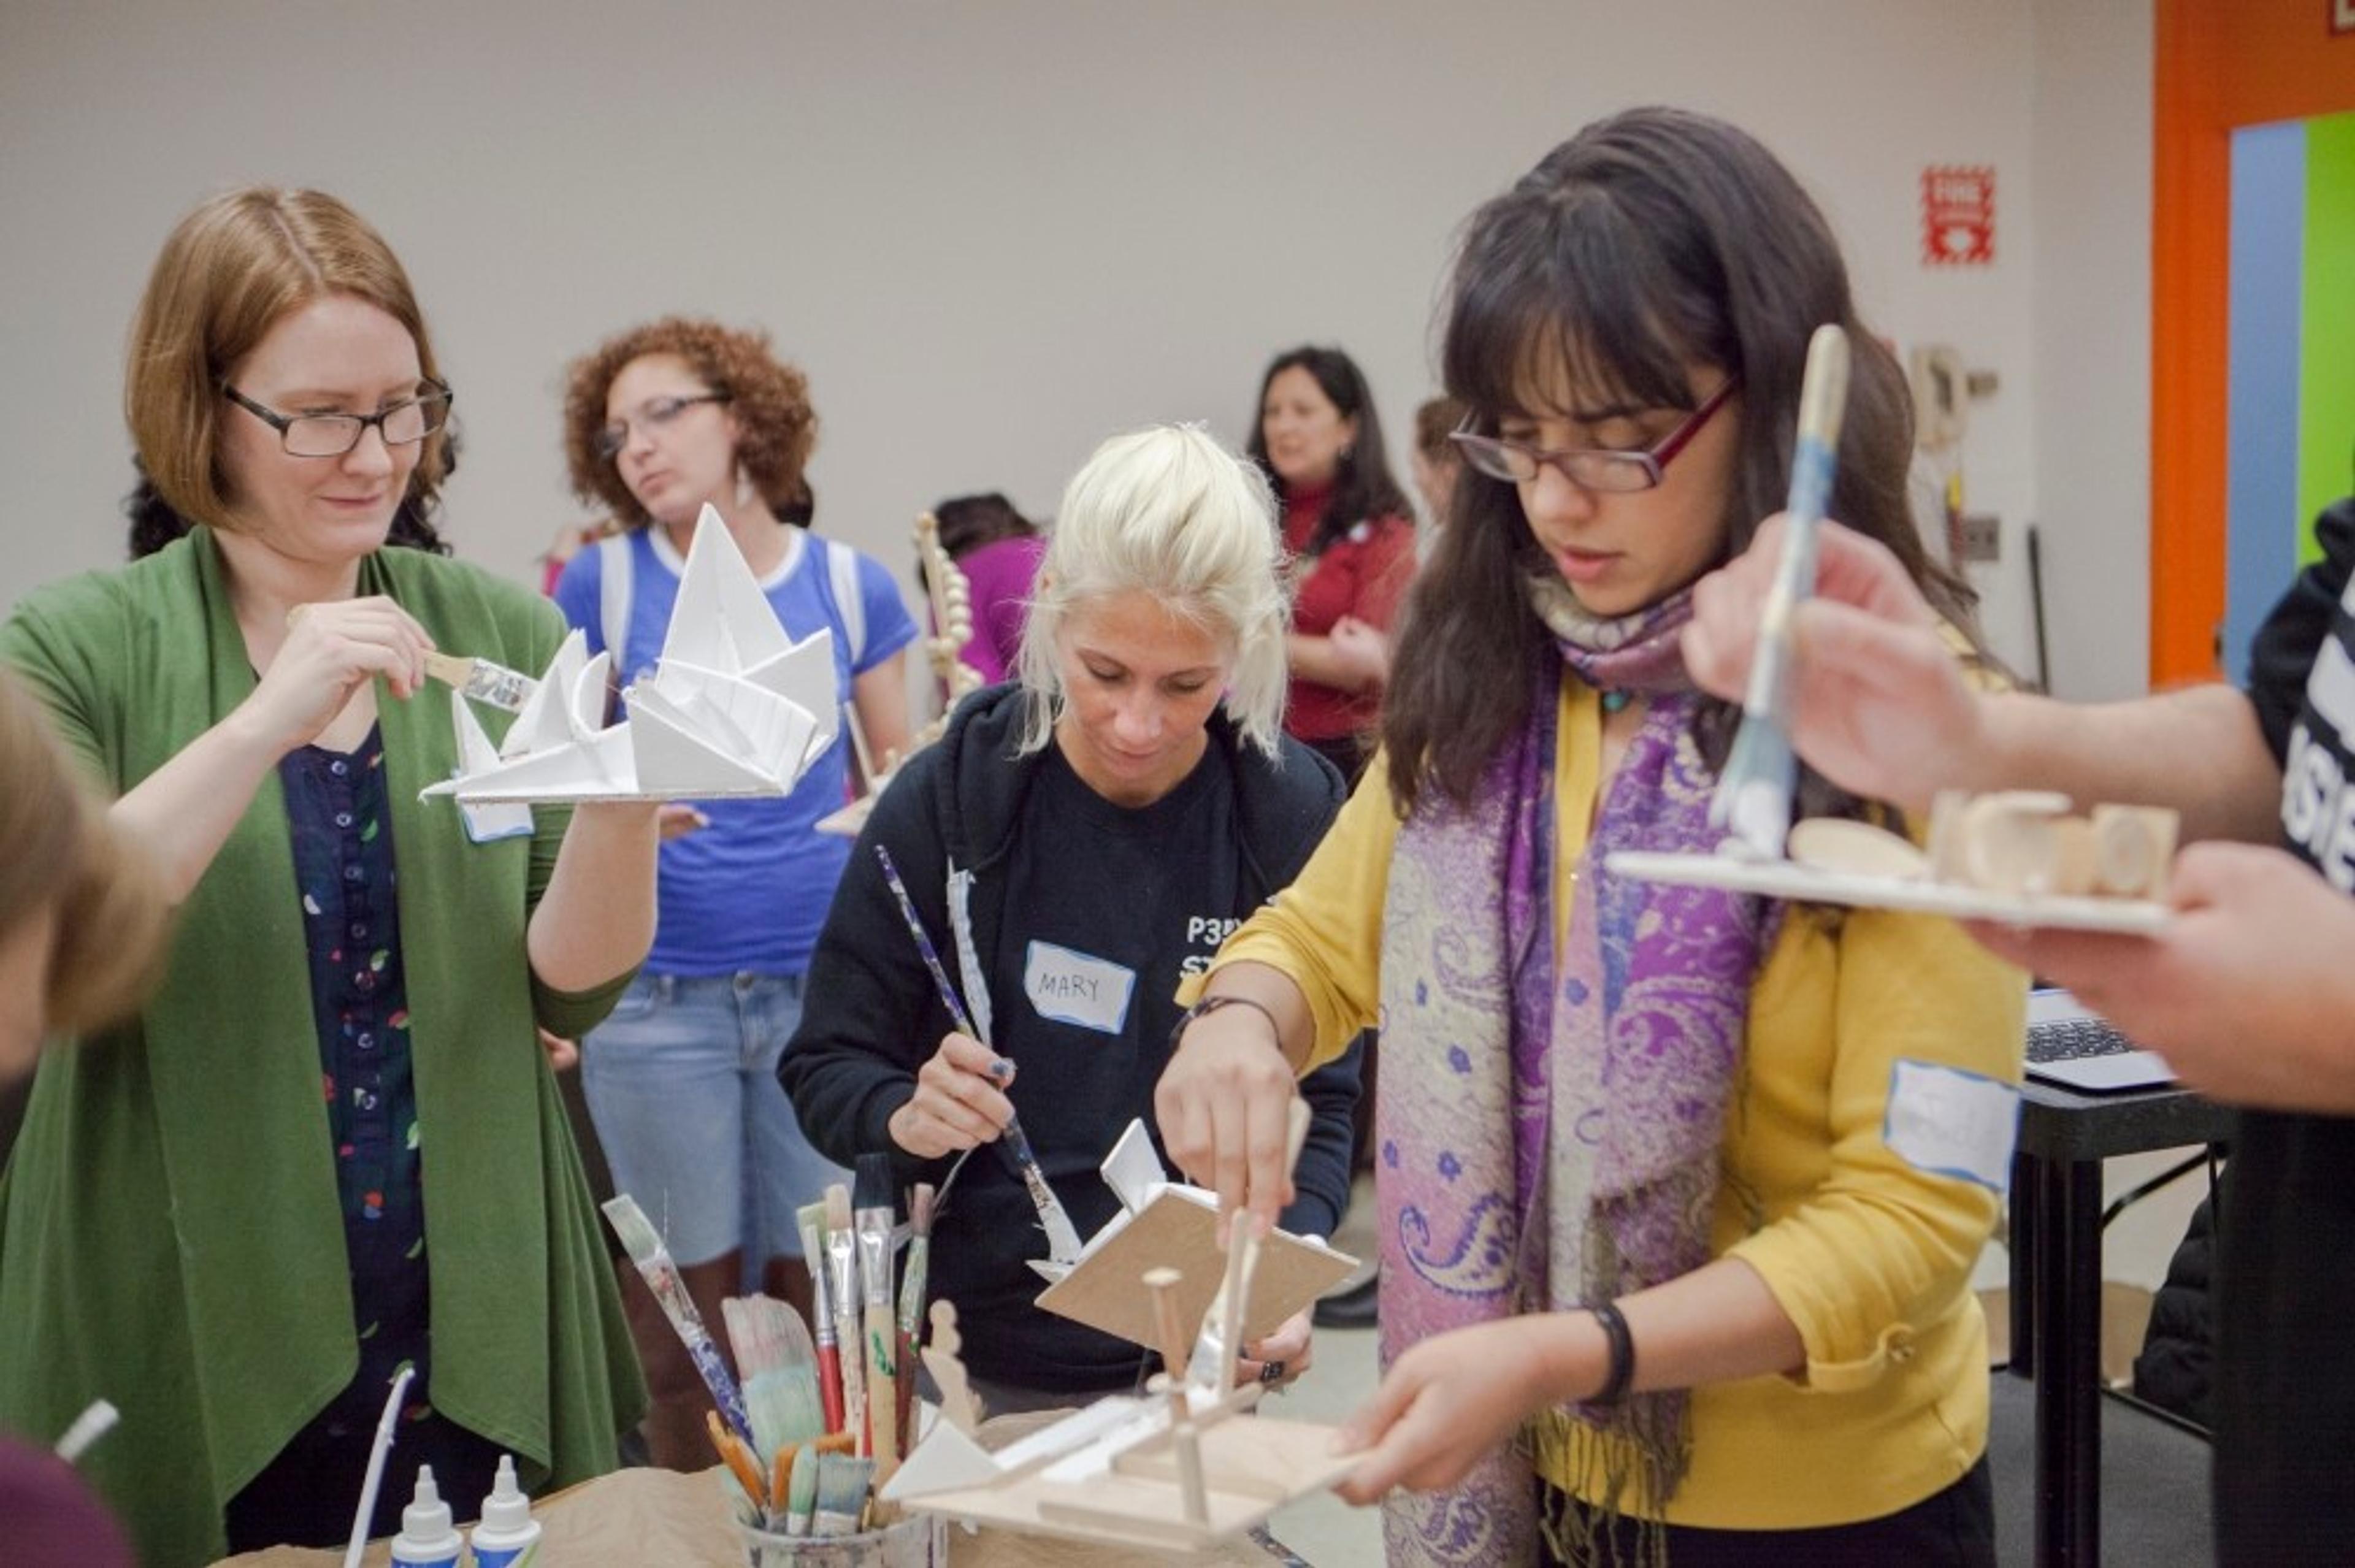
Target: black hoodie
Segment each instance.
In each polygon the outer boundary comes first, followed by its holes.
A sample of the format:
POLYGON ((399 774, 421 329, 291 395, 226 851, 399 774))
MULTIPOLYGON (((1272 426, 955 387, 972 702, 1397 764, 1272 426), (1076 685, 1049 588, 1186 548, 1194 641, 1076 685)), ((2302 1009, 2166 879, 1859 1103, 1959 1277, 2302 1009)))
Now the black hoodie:
MULTIPOLYGON (((1222 712, 1213 716, 1203 763, 1161 803, 1126 813, 1082 784, 1054 746, 1018 758, 1024 693, 1009 684, 968 698, 941 741, 914 756, 878 802, 836 894, 808 973, 804 1018, 778 1072, 812 1145, 846 1166, 862 1152, 890 1151, 899 1182, 942 1181, 950 1162, 919 1160, 896 1147, 887 1124, 914 1093, 916 1072, 953 1026, 890 892, 873 847, 884 844, 962 995, 947 905, 951 869, 970 870, 973 942, 990 992, 992 1044, 1018 1068, 1009 1093, 1047 1176, 1084 1240, 1118 1210, 1097 1166, 1132 1119, 1152 1120, 1152 1091, 1166 1062, 1178 974, 1201 965, 1225 935, 1294 878, 1321 838, 1345 795, 1339 774, 1324 759, 1287 738, 1279 763, 1244 745, 1222 712), (1091 1024, 1057 1021, 1054 976, 1074 973, 1114 976, 1091 1024)), ((958 1175, 931 1246, 930 1291, 956 1303, 966 1365, 978 1376, 1030 1389, 1087 1394, 1132 1385, 1147 1361, 1139 1349, 1031 1306, 1043 1283, 1026 1263, 1047 1253, 1031 1204, 999 1149, 981 1149, 958 1175)), ((1303 1082, 1313 1115, 1284 1228, 1329 1236, 1348 1200, 1356 1052, 1303 1082)))

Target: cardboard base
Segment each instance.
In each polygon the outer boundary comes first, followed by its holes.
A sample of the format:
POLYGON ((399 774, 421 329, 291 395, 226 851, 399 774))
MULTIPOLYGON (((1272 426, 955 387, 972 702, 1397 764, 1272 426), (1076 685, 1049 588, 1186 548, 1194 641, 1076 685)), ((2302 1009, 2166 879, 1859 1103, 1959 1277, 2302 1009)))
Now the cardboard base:
POLYGON ((1112 1471, 1080 1484, 1057 1484, 1034 1472, 991 1487, 930 1494, 904 1504, 910 1509, 1021 1532, 1141 1550, 1205 1550, 1244 1534, 1263 1523, 1281 1506, 1330 1487, 1351 1470, 1358 1458, 1332 1455, 1333 1428, 1263 1418, 1236 1418, 1203 1427, 1199 1434, 1205 1485, 1206 1520, 1190 1521, 1185 1514, 1173 1451, 1166 1440, 1115 1458, 1112 1471))
POLYGON ((604 791, 601 790, 463 788, 447 792, 461 804, 467 805, 519 804, 554 805, 601 802, 622 803, 665 803, 730 799, 782 798, 792 792, 790 787, 762 787, 736 789, 696 789, 692 791, 604 791))

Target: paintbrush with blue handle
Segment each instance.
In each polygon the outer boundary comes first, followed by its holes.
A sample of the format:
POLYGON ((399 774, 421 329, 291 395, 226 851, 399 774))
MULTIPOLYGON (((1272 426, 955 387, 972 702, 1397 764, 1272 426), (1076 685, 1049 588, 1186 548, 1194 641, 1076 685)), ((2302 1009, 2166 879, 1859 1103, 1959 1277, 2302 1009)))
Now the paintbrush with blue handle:
MULTIPOLYGON (((1050 1243, 1049 1269, 1032 1265, 1057 1279, 1080 1259, 1081 1243, 1071 1221, 1046 1180, 1018 1115, 1009 1116, 1002 1139, 1031 1199, 1050 1243)), ((961 1001, 887 847, 878 842, 873 848, 906 924, 955 1029, 986 1046, 961 1001)))
POLYGON ((1764 606, 1742 720, 1710 805, 1710 822, 1730 831, 1734 842, 1763 858, 1780 859, 1791 826, 1797 764, 1788 736, 1794 616, 1797 607, 1814 590, 1817 528, 1825 514, 1835 473, 1837 450, 1849 383, 1849 347, 1842 328, 1826 324, 1810 339, 1803 382, 1799 426, 1793 459, 1783 555, 1764 606))

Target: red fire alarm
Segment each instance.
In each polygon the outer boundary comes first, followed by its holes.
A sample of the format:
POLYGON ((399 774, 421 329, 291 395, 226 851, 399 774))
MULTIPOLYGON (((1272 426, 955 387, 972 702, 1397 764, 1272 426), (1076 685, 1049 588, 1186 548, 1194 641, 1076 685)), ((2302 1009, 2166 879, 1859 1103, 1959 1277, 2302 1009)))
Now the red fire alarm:
POLYGON ((1923 261, 1932 265, 1988 265, 1995 258, 1995 172, 1991 166, 1932 165, 1923 173, 1923 261))

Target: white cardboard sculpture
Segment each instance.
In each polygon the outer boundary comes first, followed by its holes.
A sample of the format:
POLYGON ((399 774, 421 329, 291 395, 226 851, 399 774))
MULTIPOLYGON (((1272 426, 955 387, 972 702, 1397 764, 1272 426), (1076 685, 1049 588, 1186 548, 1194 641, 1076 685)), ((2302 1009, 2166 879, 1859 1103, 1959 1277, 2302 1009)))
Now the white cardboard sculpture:
POLYGON ((604 725, 613 653, 588 658, 580 631, 568 637, 500 744, 494 747, 464 701, 453 701, 460 760, 458 775, 421 793, 453 795, 464 805, 773 796, 786 795, 840 731, 831 635, 822 630, 794 644, 780 624, 716 510, 706 506, 698 520, 655 675, 623 690, 623 720, 604 725))

